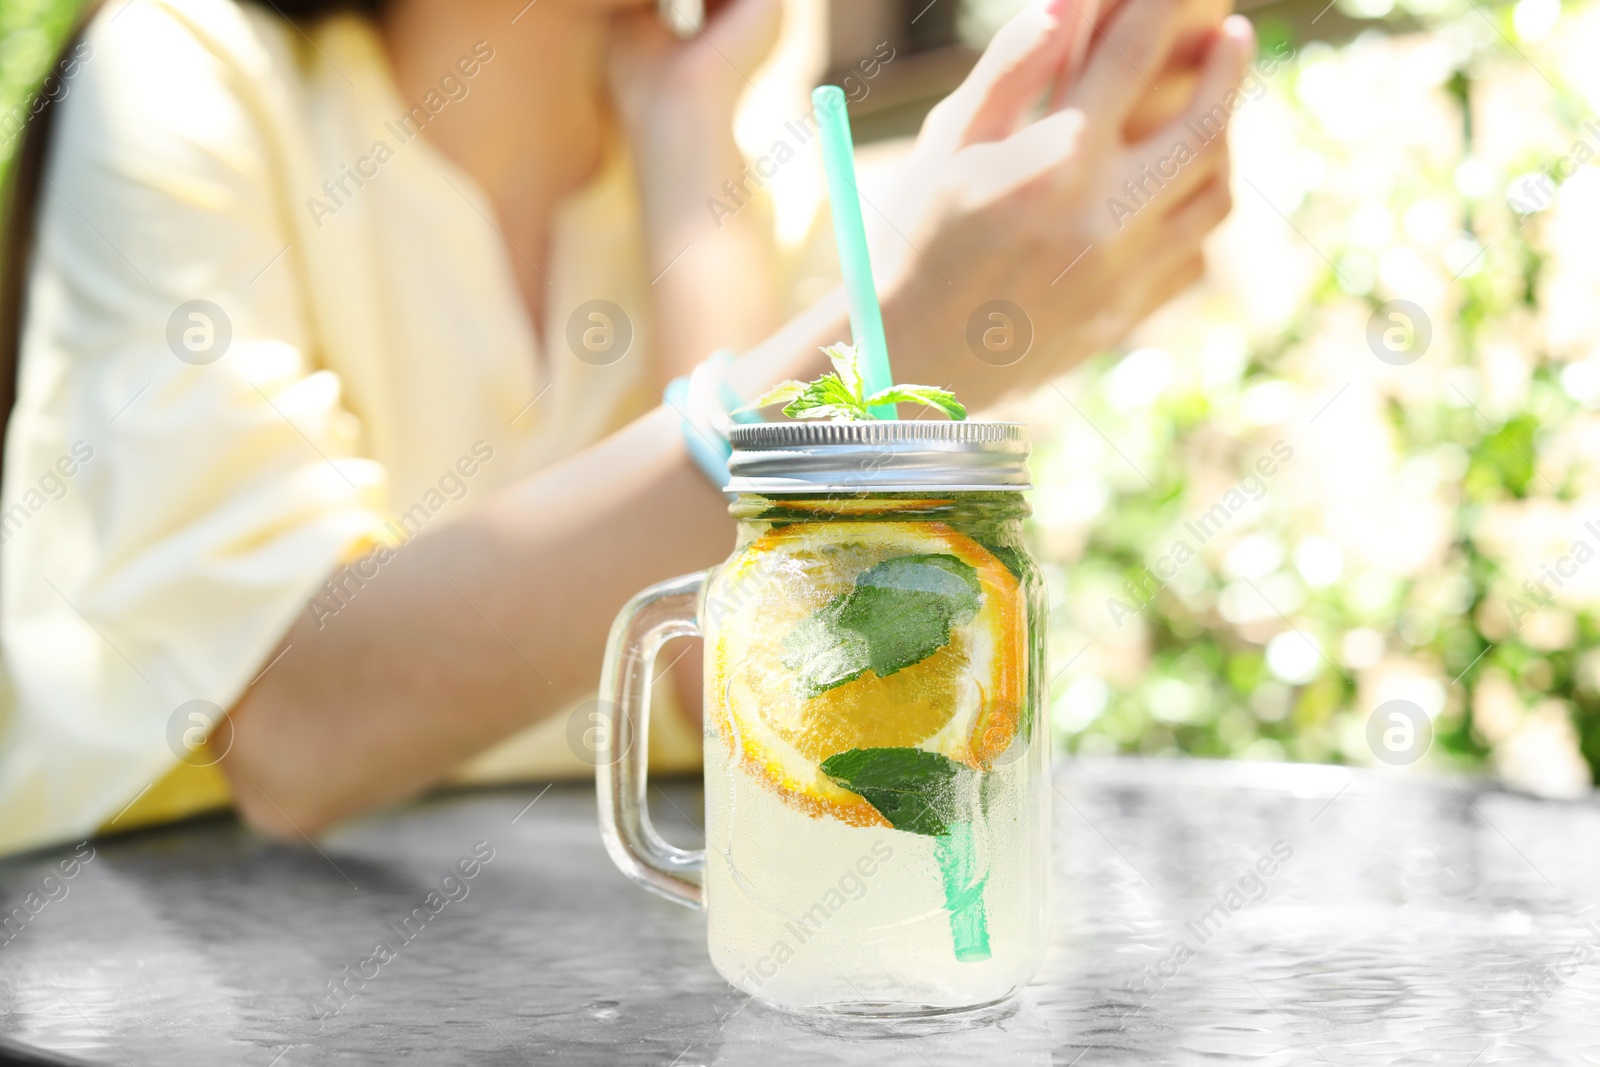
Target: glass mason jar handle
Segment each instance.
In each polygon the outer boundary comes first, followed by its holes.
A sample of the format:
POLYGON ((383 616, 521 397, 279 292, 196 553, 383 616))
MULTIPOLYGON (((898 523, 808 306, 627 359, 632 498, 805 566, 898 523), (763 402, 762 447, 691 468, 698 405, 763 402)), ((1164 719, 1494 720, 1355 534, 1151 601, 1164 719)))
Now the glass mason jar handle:
POLYGON ((620 612, 611 629, 604 658, 599 694, 600 708, 610 719, 610 728, 603 731, 596 773, 601 834, 609 855, 620 870, 642 887, 688 907, 704 907, 704 850, 682 850, 665 841, 652 826, 646 801, 648 718, 655 663, 662 645, 675 638, 700 635, 695 620, 699 595, 709 572, 704 571, 656 584, 635 595, 620 612))

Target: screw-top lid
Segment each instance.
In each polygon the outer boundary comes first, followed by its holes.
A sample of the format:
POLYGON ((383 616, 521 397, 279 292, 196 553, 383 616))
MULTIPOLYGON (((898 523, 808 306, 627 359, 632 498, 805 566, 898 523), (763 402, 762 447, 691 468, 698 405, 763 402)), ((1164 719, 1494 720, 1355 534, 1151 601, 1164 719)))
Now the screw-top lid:
POLYGON ((1022 423, 962 421, 799 422, 747 424, 731 428, 730 492, 771 494, 828 492, 977 491, 1018 491, 1031 488, 1026 461, 1030 450, 1028 427, 1022 423))

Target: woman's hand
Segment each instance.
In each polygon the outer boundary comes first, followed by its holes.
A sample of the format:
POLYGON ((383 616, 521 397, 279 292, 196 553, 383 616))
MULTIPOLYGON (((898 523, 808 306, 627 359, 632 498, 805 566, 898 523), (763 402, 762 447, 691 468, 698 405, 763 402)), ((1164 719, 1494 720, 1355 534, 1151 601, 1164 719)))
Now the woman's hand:
POLYGON ((1225 129, 1235 88, 1254 49, 1248 21, 1230 16, 1210 41, 1192 100, 1182 114, 1142 140, 1130 143, 1123 133, 1173 55, 1183 0, 1129 0, 1089 45, 1080 75, 1070 69, 1085 28, 1070 0, 1036 3, 1005 26, 964 84, 931 112, 909 162, 908 181, 923 183, 898 201, 905 207, 899 229, 910 247, 886 272, 884 311, 897 373, 906 379, 950 385, 977 407, 1008 391, 1037 385, 1108 345, 1203 273, 1202 241, 1231 209, 1225 129), (1030 110, 1064 81, 1058 110, 1027 123, 1030 110))
POLYGON ((647 247, 658 340, 659 384, 686 371, 719 347, 742 349, 766 337, 777 325, 778 310, 770 216, 755 203, 729 214, 711 209, 713 201, 739 203, 726 190, 744 180, 744 160, 733 138, 734 110, 741 92, 775 44, 781 23, 781 0, 738 0, 693 38, 680 42, 662 23, 652 7, 614 20, 610 60, 612 90, 638 173, 647 247))
POLYGON ((677 121, 689 109, 715 121, 730 120, 737 98, 776 43, 782 19, 782 0, 738 0, 717 16, 700 32, 684 41, 677 38, 657 14, 655 4, 617 16, 612 27, 611 82, 618 103, 627 121, 677 121))
MULTIPOLYGON (((1177 25, 1166 65, 1158 72, 1146 72, 1152 84, 1130 114, 1124 129, 1124 137, 1131 141, 1142 140, 1181 115, 1193 96, 1204 61, 1220 25, 1233 8, 1233 0, 1185 0, 1174 16, 1177 25)), ((1108 25, 1127 0, 1075 0, 1083 20, 1103 25, 1108 25)), ((1071 83, 1063 82, 1054 102, 1060 104, 1071 83)))

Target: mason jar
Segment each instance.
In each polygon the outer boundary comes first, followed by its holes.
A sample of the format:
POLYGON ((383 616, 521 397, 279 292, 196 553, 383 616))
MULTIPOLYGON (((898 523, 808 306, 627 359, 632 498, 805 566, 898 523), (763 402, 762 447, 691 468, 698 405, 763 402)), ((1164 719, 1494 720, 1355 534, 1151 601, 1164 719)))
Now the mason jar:
POLYGON ((720 567, 652 587, 630 601, 611 632, 600 697, 617 710, 598 769, 602 835, 618 867, 648 888, 706 911, 709 958, 723 978, 748 994, 793 1011, 910 1015, 967 1010, 1005 1000, 1031 979, 1046 946, 1049 803, 1043 581, 1022 540, 1028 445, 1026 427, 1008 422, 879 422, 753 424, 733 429, 730 491, 739 532, 733 553, 720 567), (706 848, 690 852, 667 844, 651 829, 644 803, 646 710, 655 655, 666 640, 698 632, 705 640, 704 737, 706 848))

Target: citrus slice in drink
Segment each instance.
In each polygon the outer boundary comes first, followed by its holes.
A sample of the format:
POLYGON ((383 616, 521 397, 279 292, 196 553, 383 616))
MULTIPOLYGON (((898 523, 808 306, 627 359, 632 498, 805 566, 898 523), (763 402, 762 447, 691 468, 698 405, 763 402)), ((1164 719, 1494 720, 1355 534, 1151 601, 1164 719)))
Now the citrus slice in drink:
POLYGON ((707 680, 707 718, 743 770, 763 781, 789 803, 816 816, 831 816, 855 825, 889 825, 871 803, 831 781, 818 766, 830 756, 858 748, 921 748, 984 771, 1012 744, 1024 698, 1026 625, 1020 582, 1000 560, 978 542, 941 522, 799 522, 772 529, 740 550, 712 579, 701 615, 711 647, 707 680), (869 650, 857 631, 828 629, 841 610, 852 603, 874 646, 869 650), (937 611, 952 588, 948 601, 961 609, 937 611), (862 599, 864 587, 883 595, 862 599), (842 633, 841 647, 829 644, 842 633))

